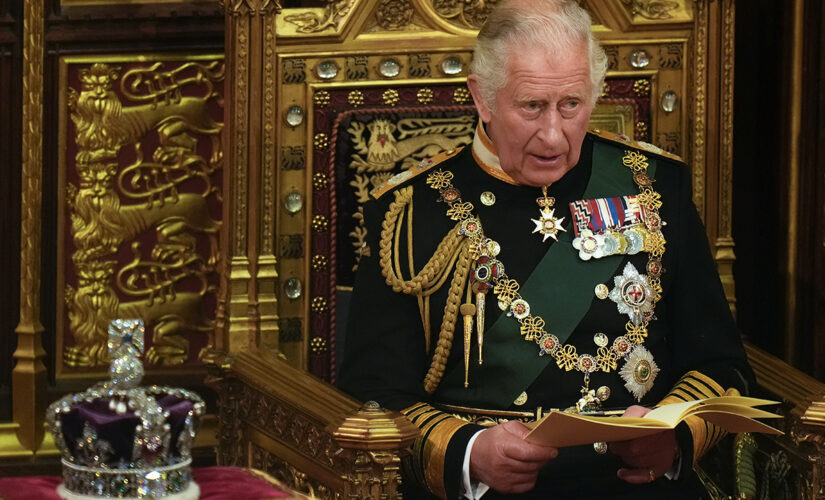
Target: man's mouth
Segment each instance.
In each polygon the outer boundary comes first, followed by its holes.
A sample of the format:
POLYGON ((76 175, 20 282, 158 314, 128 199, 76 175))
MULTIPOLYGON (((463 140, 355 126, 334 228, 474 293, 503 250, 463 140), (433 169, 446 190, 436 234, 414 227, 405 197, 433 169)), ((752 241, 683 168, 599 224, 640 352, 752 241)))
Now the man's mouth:
POLYGON ((534 154, 531 154, 531 157, 538 163, 542 165, 550 166, 554 166, 563 160, 563 155, 559 154, 559 155, 546 156, 534 154))

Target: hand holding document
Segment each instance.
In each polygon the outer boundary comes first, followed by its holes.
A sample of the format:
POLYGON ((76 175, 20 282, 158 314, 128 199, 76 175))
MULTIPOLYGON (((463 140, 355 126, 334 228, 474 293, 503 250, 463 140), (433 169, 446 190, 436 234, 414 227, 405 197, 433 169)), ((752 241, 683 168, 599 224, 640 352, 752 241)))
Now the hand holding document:
POLYGON ((660 406, 641 418, 614 417, 569 413, 554 410, 538 421, 526 424, 531 430, 524 439, 533 443, 556 447, 576 446, 601 442, 621 441, 633 439, 674 428, 687 417, 695 415, 732 433, 747 432, 758 432, 770 434, 783 434, 779 430, 753 419, 762 418, 780 418, 781 416, 754 407, 778 403, 774 401, 738 396, 722 396, 660 406))

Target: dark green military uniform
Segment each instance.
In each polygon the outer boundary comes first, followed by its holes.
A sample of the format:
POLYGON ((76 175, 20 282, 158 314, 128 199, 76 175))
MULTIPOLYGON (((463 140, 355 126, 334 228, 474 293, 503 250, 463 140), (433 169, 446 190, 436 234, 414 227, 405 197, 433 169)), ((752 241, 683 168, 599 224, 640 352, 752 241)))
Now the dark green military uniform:
MULTIPOLYGON (((427 353, 418 300, 413 296, 393 292, 386 283, 378 262, 381 224, 398 188, 413 187, 412 243, 408 246, 406 229, 399 233, 400 262, 407 263, 407 248, 412 247, 415 271, 422 269, 455 222, 446 216, 447 205, 425 179, 437 169, 453 172, 452 183, 474 207, 474 215, 482 222, 485 235, 499 243, 506 274, 522 285, 522 295, 554 334, 554 314, 560 323, 573 321, 568 341, 581 353, 595 354, 594 334, 604 332, 610 341, 624 334, 628 316, 619 313, 615 302, 595 297, 594 287, 601 282, 611 289, 628 261, 644 274, 649 254, 620 255, 555 267, 544 258, 555 245, 570 246, 573 239, 569 203, 580 199, 638 194, 630 170, 617 174, 623 153, 633 145, 587 134, 578 165, 550 187, 547 195, 555 197, 555 216, 564 218, 567 233, 559 233, 559 243, 532 233, 541 189, 509 184, 483 172, 469 148, 384 193, 365 210, 371 256, 361 259, 352 300, 340 386, 362 400, 375 400, 389 409, 404 410, 425 433, 417 449, 418 469, 411 474, 438 496, 458 497, 461 486, 461 466, 467 441, 480 427, 462 424, 432 408, 442 403, 477 408, 525 411, 573 406, 581 395, 583 373, 559 369, 551 356, 539 357, 536 343, 523 341, 515 318, 501 318, 505 327, 485 337, 482 366, 473 340, 468 388, 464 387, 464 363, 461 318, 456 323, 453 345, 442 381, 433 395, 425 392, 422 382, 431 362, 433 345, 427 353), (552 291, 542 303, 528 294, 528 281, 532 289, 552 291), (488 207, 479 201, 483 192, 494 193, 496 202, 488 207), (600 267, 592 273, 587 266, 600 267)), ((644 343, 660 369, 653 387, 638 404, 616 371, 592 374, 590 388, 608 386, 612 392, 604 407, 621 409, 633 404, 656 405, 671 394, 668 400, 705 398, 732 387, 745 393, 752 377, 710 253, 704 229, 692 202, 689 168, 678 161, 642 150, 655 173, 654 189, 661 194, 662 206, 659 213, 666 224, 662 231, 667 243, 663 258, 662 293, 644 343)), ((628 498, 697 497, 689 485, 692 461, 723 433, 709 425, 703 429, 681 425, 678 433, 683 465, 678 482, 661 478, 651 485, 632 486, 615 477, 621 462, 611 454, 597 455, 591 446, 560 449, 559 457, 545 466, 534 494, 538 498, 612 498, 627 494, 628 498)), ((435 345, 447 295, 446 285, 432 296, 430 312, 435 345)), ((502 315, 491 292, 487 294, 486 325, 493 327, 502 315)))

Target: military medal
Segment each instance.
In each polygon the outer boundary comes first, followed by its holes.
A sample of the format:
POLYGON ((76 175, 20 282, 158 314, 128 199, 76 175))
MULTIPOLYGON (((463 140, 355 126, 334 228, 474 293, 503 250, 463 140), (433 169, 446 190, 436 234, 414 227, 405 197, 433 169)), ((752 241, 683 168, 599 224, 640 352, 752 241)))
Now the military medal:
POLYGON ((542 189, 543 196, 537 199, 537 203, 540 208, 540 214, 539 219, 530 219, 535 223, 535 227, 533 233, 537 232, 543 235, 543 243, 549 236, 556 241, 558 241, 557 235, 559 231, 567 232, 562 226, 565 217, 558 218, 554 216, 554 209, 552 208, 555 203, 555 198, 547 196, 547 188, 545 185, 542 189))

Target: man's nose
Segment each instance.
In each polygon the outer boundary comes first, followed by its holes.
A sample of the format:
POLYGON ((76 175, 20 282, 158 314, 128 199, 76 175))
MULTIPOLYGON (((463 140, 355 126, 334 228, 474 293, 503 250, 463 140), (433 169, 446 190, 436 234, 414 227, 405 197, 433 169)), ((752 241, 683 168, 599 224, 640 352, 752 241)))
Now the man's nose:
POLYGON ((562 124, 562 118, 556 109, 548 109, 543 118, 538 135, 539 139, 550 146, 555 146, 563 139, 562 124))

